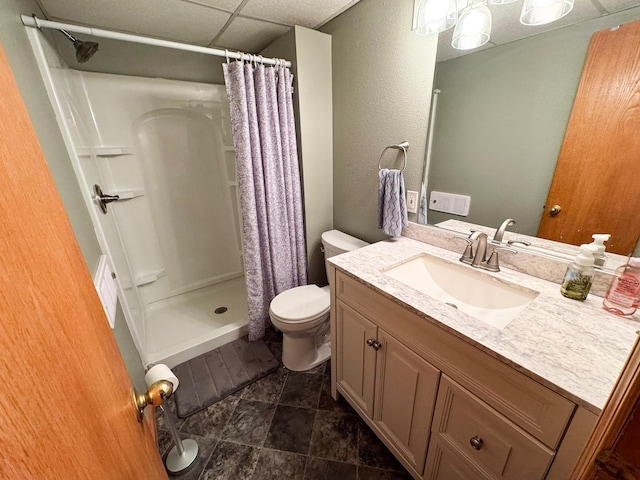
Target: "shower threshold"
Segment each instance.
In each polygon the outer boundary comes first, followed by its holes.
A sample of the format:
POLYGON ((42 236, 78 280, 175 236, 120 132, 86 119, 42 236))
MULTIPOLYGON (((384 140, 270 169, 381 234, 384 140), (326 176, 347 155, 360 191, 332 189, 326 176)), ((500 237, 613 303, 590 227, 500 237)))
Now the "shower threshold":
POLYGON ((171 367, 214 349, 247 334, 247 298, 245 280, 242 276, 230 280, 176 296, 150 304, 147 309, 146 352, 144 363, 164 363, 171 367))

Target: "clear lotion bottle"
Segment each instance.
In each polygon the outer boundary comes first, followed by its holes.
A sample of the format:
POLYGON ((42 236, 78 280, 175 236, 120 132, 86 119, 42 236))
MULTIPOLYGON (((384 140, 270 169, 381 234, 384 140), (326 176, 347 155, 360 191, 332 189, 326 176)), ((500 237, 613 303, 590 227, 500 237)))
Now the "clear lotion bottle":
POLYGON ((593 277, 595 272, 594 263, 594 254, 597 249, 594 245, 584 244, 580 246, 581 252, 567 268, 560 290, 562 295, 571 299, 582 301, 586 299, 592 284, 593 277))
POLYGON ((617 268, 613 279, 603 301, 603 307, 608 311, 617 315, 633 315, 636 311, 640 302, 640 258, 631 258, 627 264, 617 268))

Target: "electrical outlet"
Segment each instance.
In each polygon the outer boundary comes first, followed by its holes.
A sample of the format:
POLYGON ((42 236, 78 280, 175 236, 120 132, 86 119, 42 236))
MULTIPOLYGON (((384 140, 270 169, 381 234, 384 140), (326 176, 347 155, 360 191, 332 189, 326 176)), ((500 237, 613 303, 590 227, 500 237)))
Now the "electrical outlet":
POLYGON ((418 205, 418 192, 416 191, 407 191, 406 200, 407 211, 410 213, 417 213, 418 205))

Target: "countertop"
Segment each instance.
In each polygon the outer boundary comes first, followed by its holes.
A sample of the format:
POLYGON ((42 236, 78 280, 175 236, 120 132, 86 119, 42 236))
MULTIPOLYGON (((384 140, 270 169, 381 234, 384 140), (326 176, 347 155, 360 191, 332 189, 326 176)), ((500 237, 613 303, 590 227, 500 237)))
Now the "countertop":
POLYGON ((458 262, 460 254, 405 237, 397 237, 328 259, 340 270, 373 288, 381 294, 496 358, 594 413, 599 414, 610 393, 640 330, 640 316, 637 312, 634 317, 617 317, 602 309, 602 298, 591 295, 583 303, 561 296, 558 284, 506 268, 497 273, 482 271, 486 274, 539 292, 538 297, 502 330, 480 321, 386 275, 382 272, 413 257, 426 253, 454 262, 458 262))

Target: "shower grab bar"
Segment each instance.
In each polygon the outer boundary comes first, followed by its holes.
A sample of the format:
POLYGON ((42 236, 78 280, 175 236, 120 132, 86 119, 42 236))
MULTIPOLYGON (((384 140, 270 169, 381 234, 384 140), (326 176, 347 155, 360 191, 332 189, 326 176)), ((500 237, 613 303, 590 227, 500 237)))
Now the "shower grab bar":
POLYGON ((407 162, 407 151, 409 147, 409 142, 405 141, 398 144, 390 145, 385 147, 382 152, 379 161, 378 166, 379 170, 382 170, 381 162, 385 151, 388 149, 395 149, 402 150, 404 156, 403 165, 400 171, 403 172, 406 166, 407 162))

